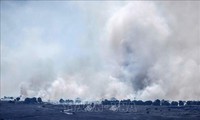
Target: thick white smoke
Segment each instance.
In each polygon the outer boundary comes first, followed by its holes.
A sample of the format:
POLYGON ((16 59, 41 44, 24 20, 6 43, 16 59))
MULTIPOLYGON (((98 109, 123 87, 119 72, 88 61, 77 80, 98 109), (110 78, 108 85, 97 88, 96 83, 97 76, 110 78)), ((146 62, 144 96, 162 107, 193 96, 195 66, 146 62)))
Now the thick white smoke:
MULTIPOLYGON (((76 54, 65 51, 67 47, 57 41, 49 41, 47 44, 39 34, 34 35, 35 31, 27 30, 31 37, 26 36, 19 49, 11 49, 2 46, 5 53, 3 56, 3 80, 2 84, 12 87, 16 85, 12 84, 6 85, 6 80, 16 79, 15 84, 20 82, 20 92, 24 97, 39 96, 45 99, 74 99, 77 97, 94 100, 95 99, 110 98, 115 97, 119 99, 133 98, 144 99, 154 99, 158 98, 175 100, 182 99, 200 99, 200 33, 200 15, 199 2, 172 2, 144 2, 99 2, 99 5, 94 2, 78 3, 72 3, 78 6, 84 13, 89 22, 87 27, 88 33, 86 39, 80 37, 80 44, 77 41, 75 51, 79 50, 83 53, 77 55, 76 54), (97 9, 90 7, 84 7, 89 4, 96 5, 97 9), (67 53, 68 57, 62 57, 67 53), (40 36, 35 38, 34 36, 40 36)), ((54 28, 62 33, 62 26, 56 27, 57 21, 54 28)), ((9 89, 2 87, 4 91, 11 91, 12 88, 9 89)), ((65 8, 59 4, 55 6, 63 7, 59 13, 65 8)), ((65 19, 62 14, 57 18, 65 19)), ((38 12, 45 15, 49 12, 38 12)), ((63 25, 71 26, 64 22, 63 25)), ((31 9, 26 10, 31 12, 31 9)), ((40 34, 44 33, 39 31, 40 34)), ((52 23, 58 19, 55 19, 52 23)))
POLYGON ((136 2, 129 4, 117 12, 110 20, 108 24, 109 39, 114 57, 120 67, 116 72, 117 77, 122 80, 131 82, 134 90, 138 98, 145 99, 165 98, 166 99, 199 99, 200 92, 200 43, 199 32, 200 26, 199 21, 200 17, 199 4, 184 3, 172 5, 172 7, 167 3, 163 5, 155 4, 148 2, 136 2), (158 8, 161 6, 164 8, 158 8))

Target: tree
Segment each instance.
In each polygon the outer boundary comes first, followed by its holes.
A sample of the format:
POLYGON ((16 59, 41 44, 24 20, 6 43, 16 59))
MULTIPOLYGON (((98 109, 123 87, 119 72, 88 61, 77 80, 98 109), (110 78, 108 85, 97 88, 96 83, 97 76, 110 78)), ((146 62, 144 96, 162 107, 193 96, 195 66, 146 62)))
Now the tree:
POLYGON ((184 102, 180 100, 179 102, 179 106, 183 106, 184 104, 184 102))
POLYGON ((171 104, 173 106, 178 106, 178 102, 176 101, 172 101, 171 104))
POLYGON ((20 97, 18 97, 17 96, 16 101, 19 101, 20 99, 20 97))
POLYGON ((37 103, 37 99, 34 97, 32 98, 25 98, 24 103, 31 104, 37 103))
POLYGON ((42 98, 38 97, 40 98, 37 99, 38 103, 42 103, 42 101, 43 103, 42 98))
POLYGON ((192 105, 192 101, 188 101, 187 100, 186 105, 192 105))
POLYGON ((29 99, 31 98, 25 98, 24 103, 29 104, 31 100, 29 99))
POLYGON ((61 98, 59 101, 60 103, 64 103, 65 101, 61 98))
POLYGON ((64 101, 68 104, 73 104, 74 101, 69 99, 68 99, 64 101))
POLYGON ((159 99, 155 100, 153 103, 153 105, 158 106, 160 106, 160 102, 161 103, 159 99))
POLYGON ((150 101, 146 101, 145 100, 144 105, 152 105, 153 102, 149 100, 150 101))
POLYGON ((197 105, 200 105, 200 101, 197 101, 197 105))
POLYGON ((170 105, 169 101, 165 100, 162 100, 162 105, 165 106, 169 106, 170 105))
POLYGON ((198 101, 188 101, 187 100, 186 105, 200 105, 200 102, 198 101))
POLYGON ((192 105, 197 105, 197 101, 192 101, 192 105))
POLYGON ((37 103, 37 101, 36 97, 34 97, 30 99, 31 101, 31 103, 37 103))
POLYGON ((106 99, 102 101, 102 104, 105 105, 109 105, 111 103, 106 99))
POLYGON ((141 100, 139 100, 134 102, 136 103, 134 104, 139 105, 144 105, 144 102, 141 100))

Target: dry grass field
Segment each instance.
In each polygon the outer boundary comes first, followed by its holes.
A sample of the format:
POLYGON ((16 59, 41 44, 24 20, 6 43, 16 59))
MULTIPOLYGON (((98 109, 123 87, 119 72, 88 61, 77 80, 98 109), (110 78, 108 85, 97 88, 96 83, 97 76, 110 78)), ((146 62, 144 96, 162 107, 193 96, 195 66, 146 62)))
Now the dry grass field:
POLYGON ((46 103, 38 104, 25 104, 20 102, 16 103, 12 103, 4 102, 1 101, 0 106, 0 120, 199 120, 200 116, 200 106, 185 106, 181 107, 159 106, 145 106, 141 105, 137 106, 121 106, 117 108, 113 109, 113 106, 100 106, 100 105, 94 108, 90 109, 86 109, 87 105, 76 105, 72 106, 64 105, 55 105, 46 103))

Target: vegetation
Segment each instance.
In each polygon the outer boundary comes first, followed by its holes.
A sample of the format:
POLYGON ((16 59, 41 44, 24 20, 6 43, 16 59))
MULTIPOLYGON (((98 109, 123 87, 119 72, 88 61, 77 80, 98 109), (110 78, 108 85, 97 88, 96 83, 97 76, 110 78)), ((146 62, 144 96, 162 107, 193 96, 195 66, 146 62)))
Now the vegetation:
POLYGON ((25 98, 24 103, 29 104, 31 104, 42 103, 42 99, 40 97, 38 98, 34 97, 32 98, 25 98))
POLYGON ((60 103, 64 103, 65 101, 61 98, 59 101, 60 103))
POLYGON ((106 99, 101 102, 104 105, 145 105, 160 106, 181 106, 188 105, 186 106, 191 105, 200 105, 200 101, 187 101, 185 105, 184 103, 186 102, 179 100, 181 101, 174 101, 170 102, 167 100, 162 100, 162 101, 158 99, 154 100, 156 101, 147 100, 149 101, 135 100, 131 101, 130 99, 126 100, 108 100, 106 99))
POLYGON ((43 102, 41 98, 40 97, 37 99, 38 103, 42 103, 43 102))
MULTIPOLYGON (((191 106, 200 105, 200 101, 183 101, 181 100, 177 101, 173 101, 169 102, 168 100, 161 100, 157 99, 154 101, 149 100, 147 101, 137 100, 133 100, 131 101, 130 99, 122 100, 118 100, 114 98, 113 98, 109 100, 107 99, 106 99, 102 101, 101 102, 102 105, 140 105, 157 106, 191 106)), ((27 104, 32 104, 41 103, 43 102, 41 97, 35 98, 37 97, 29 98, 27 96, 23 102, 27 104)), ((67 99, 65 100, 61 98, 59 101, 59 103, 74 104, 80 104, 82 102, 80 98, 77 98, 74 100, 67 99)), ((14 103, 18 101, 20 101, 20 97, 18 97, 14 99, 13 97, 4 97, 4 99, 8 99, 9 98, 9 103, 14 103), (13 99, 15 100, 12 100, 13 99)))
POLYGON ((16 101, 19 101, 20 99, 20 97, 18 97, 17 96, 16 101))

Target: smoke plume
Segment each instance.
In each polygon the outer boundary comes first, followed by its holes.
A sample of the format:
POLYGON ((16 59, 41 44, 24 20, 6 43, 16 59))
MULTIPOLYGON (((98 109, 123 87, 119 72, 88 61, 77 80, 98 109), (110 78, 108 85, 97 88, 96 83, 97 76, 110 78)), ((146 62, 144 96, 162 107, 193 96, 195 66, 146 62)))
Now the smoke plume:
POLYGON ((25 2, 25 4, 20 4, 9 2, 4 2, 5 8, 2 6, 2 27, 2 63, 1 67, 2 73, 2 81, 1 88, 3 95, 9 94, 14 95, 20 94, 25 97, 37 96, 47 100, 53 100, 62 98, 67 99, 74 99, 78 97, 89 100, 96 100, 104 98, 131 99, 135 98, 144 100, 157 98, 175 100, 182 99, 186 100, 191 99, 200 99, 200 36, 200 2, 59 2, 48 2, 42 5, 37 2, 25 2), (58 10, 51 11, 54 6, 58 10), (31 21, 33 16, 36 21, 31 21), (15 10, 15 14, 10 13, 15 10), (12 45, 9 41, 13 41, 12 45))
POLYGON ((108 24, 109 40, 113 54, 119 68, 116 72, 116 76, 118 79, 132 83, 132 87, 137 97, 143 99, 153 99, 157 98, 174 99, 199 99, 200 91, 199 93, 200 67, 200 53, 199 24, 200 11, 199 10, 199 4, 184 3, 172 5, 166 3, 159 6, 159 3, 155 4, 146 2, 138 2, 136 3, 128 4, 111 17, 108 24), (164 8, 159 8, 161 6, 164 8))

